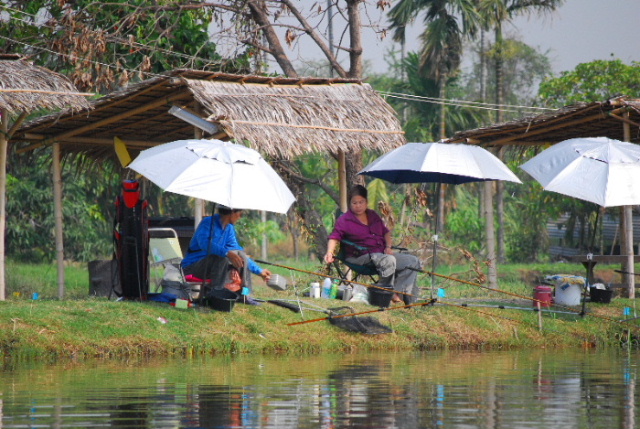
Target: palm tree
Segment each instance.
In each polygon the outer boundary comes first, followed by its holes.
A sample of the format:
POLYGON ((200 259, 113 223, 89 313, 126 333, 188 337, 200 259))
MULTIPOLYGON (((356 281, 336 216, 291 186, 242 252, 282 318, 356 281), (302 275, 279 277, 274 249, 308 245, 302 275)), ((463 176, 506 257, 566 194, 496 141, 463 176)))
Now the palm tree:
MULTIPOLYGON (((493 27, 495 36, 494 46, 495 68, 495 103, 498 109, 497 120, 498 124, 504 122, 503 108, 504 100, 503 67, 504 62, 503 53, 504 40, 502 30, 503 23, 518 15, 533 12, 549 12, 555 10, 565 0, 479 0, 479 12, 483 22, 481 26, 485 29, 493 27)), ((504 222, 504 184, 498 181, 496 196, 498 223, 498 261, 503 263, 506 258, 505 237, 503 226, 504 222)), ((502 158, 501 153, 497 154, 502 158)))
MULTIPOLYGON (((438 96, 443 100, 446 96, 446 85, 450 76, 458 70, 460 64, 464 39, 474 35, 479 19, 474 0, 401 0, 389 11, 389 18, 391 22, 391 27, 394 31, 393 39, 404 44, 406 26, 415 20, 420 12, 425 11, 424 21, 426 25, 425 30, 421 36, 422 44, 420 55, 420 65, 421 69, 428 72, 430 78, 434 79, 438 85, 438 96)), ((440 138, 446 137, 445 104, 440 107, 439 133, 440 138)))

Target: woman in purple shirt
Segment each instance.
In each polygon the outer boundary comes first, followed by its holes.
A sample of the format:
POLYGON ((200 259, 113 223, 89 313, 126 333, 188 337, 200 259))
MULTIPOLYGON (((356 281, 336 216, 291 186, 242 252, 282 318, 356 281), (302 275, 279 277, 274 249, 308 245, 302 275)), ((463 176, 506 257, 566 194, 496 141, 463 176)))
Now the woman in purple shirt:
POLYGON ((373 262, 381 277, 379 286, 389 287, 399 292, 403 292, 403 300, 395 293, 391 301, 396 302, 414 303, 418 299, 419 291, 417 284, 417 271, 410 268, 421 269, 420 261, 416 256, 405 253, 393 253, 391 232, 377 213, 368 208, 367 191, 363 185, 356 185, 351 189, 349 203, 349 210, 337 219, 333 232, 329 236, 327 251, 324 258, 326 263, 332 263, 335 258, 334 254, 339 244, 344 240, 357 245, 353 246, 343 243, 346 260, 351 263, 362 265, 373 262))

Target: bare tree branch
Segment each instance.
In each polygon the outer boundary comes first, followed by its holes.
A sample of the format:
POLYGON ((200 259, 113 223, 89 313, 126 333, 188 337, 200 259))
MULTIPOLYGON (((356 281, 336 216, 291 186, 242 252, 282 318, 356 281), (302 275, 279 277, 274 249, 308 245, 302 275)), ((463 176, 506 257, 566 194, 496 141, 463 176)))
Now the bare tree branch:
POLYGON ((342 77, 346 77, 346 72, 338 62, 333 52, 329 48, 325 42, 320 36, 315 29, 310 26, 308 21, 292 3, 290 0, 282 0, 285 5, 287 6, 294 16, 303 27, 306 34, 308 34, 320 49, 329 62, 332 68, 342 77))

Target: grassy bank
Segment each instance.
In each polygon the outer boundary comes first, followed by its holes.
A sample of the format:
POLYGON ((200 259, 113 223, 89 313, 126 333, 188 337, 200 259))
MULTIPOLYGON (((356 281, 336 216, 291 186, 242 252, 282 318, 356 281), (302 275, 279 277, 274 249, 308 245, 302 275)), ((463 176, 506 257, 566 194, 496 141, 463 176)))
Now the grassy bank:
MULTIPOLYGON (((236 304, 232 312, 219 312, 203 307, 179 309, 163 303, 120 301, 88 297, 88 273, 83 265, 68 267, 65 299, 57 300, 56 270, 50 266, 12 264, 8 266, 8 300, 0 303, 0 352, 5 357, 52 359, 56 358, 239 353, 307 353, 361 350, 403 350, 456 348, 599 347, 620 346, 629 333, 633 339, 638 330, 636 321, 622 323, 624 306, 634 308, 634 301, 617 297, 609 304, 588 303, 586 317, 579 316, 580 308, 551 308, 564 313, 543 312, 541 330, 539 314, 531 310, 533 304, 524 298, 532 296, 532 289, 540 275, 563 273, 582 274, 583 268, 578 265, 544 266, 501 266, 500 288, 511 294, 504 294, 441 278, 438 283, 448 294, 434 305, 367 313, 394 330, 392 334, 370 335, 349 332, 334 326, 325 320, 293 326, 288 324, 306 320, 326 317, 325 313, 306 310, 301 314, 267 303, 257 306, 236 304), (523 309, 495 308, 499 305, 503 307, 519 306, 523 309), (41 296, 38 300, 31 299, 35 291, 41 296)), ((294 299, 293 287, 283 292, 273 291, 257 279, 253 295, 263 299, 294 299)), ((318 277, 271 266, 301 290, 318 277)), ((343 301, 306 298, 306 302, 325 308, 346 305, 343 301)), ((446 267, 440 271, 443 275, 474 280, 459 267, 446 267)), ((373 311, 375 307, 360 303, 349 303, 356 312, 373 311)), ((428 290, 431 278, 421 274, 419 283, 428 290)), ((314 266, 295 264, 299 268, 315 272, 314 266)), ((604 269, 596 274, 605 274, 604 269)))

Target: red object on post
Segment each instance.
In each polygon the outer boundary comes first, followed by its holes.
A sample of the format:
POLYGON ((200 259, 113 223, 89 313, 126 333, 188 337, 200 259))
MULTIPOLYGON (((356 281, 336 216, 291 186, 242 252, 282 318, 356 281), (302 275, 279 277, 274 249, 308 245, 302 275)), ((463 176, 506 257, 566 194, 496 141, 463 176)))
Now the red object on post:
POLYGON ((135 180, 123 180, 123 199, 126 206, 131 209, 135 207, 140 200, 140 195, 139 182, 135 180))
POLYGON ((540 307, 550 307, 553 301, 553 290, 551 286, 539 285, 534 290, 534 299, 539 301, 533 301, 533 305, 535 308, 540 300, 540 307))

